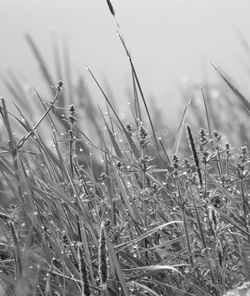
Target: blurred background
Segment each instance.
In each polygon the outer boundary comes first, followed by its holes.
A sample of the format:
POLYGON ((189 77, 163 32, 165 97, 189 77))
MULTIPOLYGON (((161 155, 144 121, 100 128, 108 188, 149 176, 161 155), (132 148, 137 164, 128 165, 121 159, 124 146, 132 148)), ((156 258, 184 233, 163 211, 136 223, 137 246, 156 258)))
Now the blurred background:
MULTIPOLYGON (((222 82, 211 66, 211 62, 219 66, 237 80, 237 84, 244 89, 246 96, 249 90, 248 76, 244 75, 248 70, 248 60, 250 56, 246 53, 247 46, 244 42, 250 39, 250 21, 249 17, 250 0, 159 0, 155 1, 143 0, 111 0, 120 23, 122 32, 131 51, 147 100, 153 102, 165 112, 168 121, 172 122, 176 116, 174 111, 180 100, 181 94, 180 89, 190 85, 198 85, 208 81, 214 86, 213 95, 217 97, 216 84, 222 82)), ((84 68, 87 64, 96 75, 105 85, 109 84, 115 98, 120 106, 127 106, 127 93, 131 87, 131 74, 128 61, 116 33, 116 27, 105 0, 0 0, 1 7, 0 14, 0 33, 1 41, 0 68, 0 95, 8 99, 14 99, 3 82, 11 71, 16 75, 24 85, 29 84, 41 92, 45 91, 46 87, 39 71, 37 63, 24 37, 24 33, 30 33, 53 73, 54 69, 53 42, 61 49, 68 47, 71 61, 75 73, 82 73, 93 98, 97 103, 104 100, 84 68)), ((188 97, 188 91, 184 95, 188 97)))

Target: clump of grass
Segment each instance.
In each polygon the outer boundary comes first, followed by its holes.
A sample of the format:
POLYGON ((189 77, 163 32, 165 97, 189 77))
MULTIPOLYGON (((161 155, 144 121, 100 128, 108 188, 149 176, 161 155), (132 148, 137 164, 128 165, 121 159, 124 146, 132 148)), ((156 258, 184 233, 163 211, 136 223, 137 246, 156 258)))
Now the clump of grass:
MULTIPOLYGON (((88 105, 88 124, 96 127, 98 138, 88 136, 79 119, 83 110, 76 102, 67 102, 61 79, 53 90, 51 103, 45 103, 36 92, 42 113, 34 123, 16 103, 17 116, 9 111, 5 99, 1 100, 0 112, 3 124, 0 158, 0 165, 2 193, 0 217, 0 270, 0 290, 21 296, 28 295, 119 295, 123 296, 134 295, 220 295, 250 279, 249 258, 249 168, 250 158, 247 146, 243 143, 236 148, 218 132, 212 132, 214 121, 210 107, 203 92, 205 122, 196 135, 187 124, 187 137, 183 139, 183 131, 187 118, 188 108, 192 111, 191 98, 187 102, 172 146, 157 138, 160 134, 154 126, 135 68, 121 33, 120 39, 131 64, 134 101, 131 105, 132 119, 129 124, 122 121, 101 84, 89 68, 88 71, 103 95, 108 107, 106 114, 101 111, 101 119, 105 127, 104 134, 98 127, 102 124, 95 121, 96 112, 88 105)), ((39 62, 47 83, 52 78, 35 44, 29 36, 29 43, 39 62)), ((240 102, 248 106, 240 93, 226 80, 229 86, 239 98, 240 102)), ((111 14, 116 17, 112 3, 107 1, 111 14)), ((72 89, 72 98, 79 95, 72 89)), ((61 68, 57 64, 58 74, 61 68)))

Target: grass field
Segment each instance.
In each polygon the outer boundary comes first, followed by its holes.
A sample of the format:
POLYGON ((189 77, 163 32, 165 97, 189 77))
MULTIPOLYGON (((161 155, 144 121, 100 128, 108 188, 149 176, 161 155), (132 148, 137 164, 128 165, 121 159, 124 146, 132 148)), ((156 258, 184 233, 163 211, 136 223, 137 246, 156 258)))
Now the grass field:
POLYGON ((121 29, 111 2, 107 1, 110 12, 115 21, 121 43, 130 64, 133 97, 130 103, 130 113, 125 121, 121 119, 113 101, 90 69, 85 69, 104 97, 106 109, 101 111, 94 104, 82 77, 72 80, 69 58, 65 54, 64 65, 58 58, 58 48, 54 47, 56 71, 59 82, 53 87, 55 80, 32 37, 27 35, 27 41, 40 66, 42 74, 51 94, 51 100, 46 102, 37 90, 26 91, 12 73, 5 83, 15 99, 14 108, 7 106, 6 99, 1 99, 0 186, 0 295, 44 295, 124 296, 151 295, 155 296, 176 295, 220 295, 250 280, 250 252, 249 161, 248 140, 250 103, 219 68, 214 66, 221 83, 220 100, 214 103, 209 85, 200 88, 199 105, 190 92, 185 94, 185 102, 179 116, 179 126, 165 137, 167 128, 156 111, 152 112, 144 95, 132 57, 121 33, 121 29))

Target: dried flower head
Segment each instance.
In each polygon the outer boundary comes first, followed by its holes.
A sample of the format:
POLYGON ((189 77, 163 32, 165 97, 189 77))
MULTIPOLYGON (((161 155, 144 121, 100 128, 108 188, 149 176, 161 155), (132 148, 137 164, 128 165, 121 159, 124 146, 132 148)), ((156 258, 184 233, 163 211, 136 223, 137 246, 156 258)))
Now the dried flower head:
POLYGON ((204 128, 201 128, 200 131, 199 135, 200 137, 200 145, 203 146, 207 144, 209 140, 207 133, 204 128))
POLYGON ((146 137, 147 139, 147 133, 143 125, 141 125, 139 129, 139 142, 141 146, 142 147, 143 147, 148 143, 146 137))
POLYGON ((241 146, 241 152, 243 156, 247 156, 248 152, 248 150, 247 146, 243 146, 242 148, 241 146))
POLYGON ((222 136, 221 135, 218 131, 214 130, 212 133, 213 136, 215 141, 218 142, 220 141, 222 136))
POLYGON ((225 146, 227 157, 231 156, 230 155, 231 146, 230 143, 226 143, 225 146))
POLYGON ((61 91, 63 84, 64 83, 60 80, 57 85, 56 88, 58 92, 61 91))
POLYGON ((72 104, 71 103, 69 110, 70 113, 74 114, 75 112, 75 106, 72 104))
POLYGON ((126 126, 126 129, 131 136, 132 134, 132 125, 131 127, 130 123, 126 123, 125 128, 126 126))
POLYGON ((177 178, 178 176, 178 170, 179 166, 178 164, 179 160, 177 156, 175 155, 173 155, 173 161, 172 165, 174 170, 173 173, 174 177, 177 178))

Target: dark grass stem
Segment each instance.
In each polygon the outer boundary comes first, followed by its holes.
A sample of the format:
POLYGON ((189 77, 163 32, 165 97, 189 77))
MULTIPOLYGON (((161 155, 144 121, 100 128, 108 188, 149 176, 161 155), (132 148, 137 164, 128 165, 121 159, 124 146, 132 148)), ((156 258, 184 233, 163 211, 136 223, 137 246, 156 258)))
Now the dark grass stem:
POLYGON ((195 164, 198 175, 199 180, 201 188, 203 188, 203 183, 201 170, 199 160, 198 154, 195 145, 194 140, 192 134, 191 129, 189 125, 186 125, 187 133, 189 142, 191 149, 191 150, 195 164))
POLYGON ((112 4, 110 0, 106 0, 109 10, 111 14, 115 20, 117 27, 120 28, 120 24, 119 23, 114 9, 112 4))

